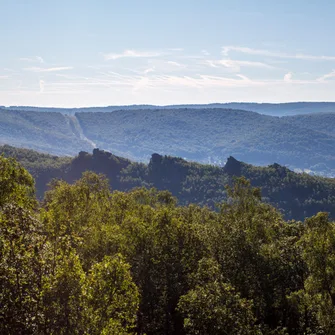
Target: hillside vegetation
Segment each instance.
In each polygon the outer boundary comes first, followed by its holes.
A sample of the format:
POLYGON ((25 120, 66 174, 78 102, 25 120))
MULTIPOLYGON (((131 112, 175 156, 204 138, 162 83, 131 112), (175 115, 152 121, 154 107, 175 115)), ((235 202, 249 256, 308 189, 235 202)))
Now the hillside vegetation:
POLYGON ((335 137, 322 133, 291 124, 282 119, 245 111, 213 109, 200 110, 194 109, 174 109, 170 110, 155 110, 117 111, 110 113, 76 113, 85 134, 100 147, 118 154, 123 154, 135 160, 145 160, 153 151, 204 162, 210 157, 212 161, 221 162, 231 155, 239 159, 254 164, 264 165, 274 161, 296 167, 307 168, 321 162, 331 169, 335 168, 335 137))
POLYGON ((319 113, 317 114, 311 114, 295 116, 290 116, 282 118, 291 124, 315 131, 321 132, 335 137, 335 126, 334 128, 335 120, 335 113, 319 113))
POLYGON ((179 204, 187 205, 192 203, 217 209, 216 205, 226 199, 225 185, 233 183, 234 177, 246 176, 254 187, 261 187, 263 200, 271 204, 282 211, 286 218, 302 219, 320 211, 330 212, 331 217, 335 217, 335 179, 319 177, 295 173, 288 169, 277 164, 273 164, 267 167, 256 167, 239 161, 231 156, 223 168, 217 166, 207 165, 186 161, 180 158, 152 154, 149 164, 137 163, 101 150, 95 149, 92 154, 84 152, 73 158, 51 156, 24 149, 19 149, 4 145, 0 150, 5 156, 15 158, 25 166, 35 177, 38 197, 42 199, 48 184, 53 178, 62 179, 69 183, 73 183, 80 178, 85 171, 90 171, 103 174, 108 178, 111 188, 115 190, 128 191, 136 187, 156 188, 160 190, 167 190, 177 197, 179 204))
MULTIPOLYGON (((31 175, 14 160, 0 157, 0 334, 7 334, 136 335, 146 334, 193 335, 198 334, 223 335, 297 335, 316 334, 333 335, 335 328, 335 271, 334 262, 335 226, 326 213, 317 213, 303 222, 285 221, 276 209, 261 201, 260 189, 252 187, 244 177, 235 180, 234 184, 226 188, 227 200, 220 203, 218 212, 194 205, 177 207, 175 198, 167 191, 139 188, 126 193, 118 191, 111 192, 104 177, 88 171, 72 185, 62 181, 53 182, 42 204, 38 205, 34 196, 34 181, 31 175)), ((174 165, 169 157, 153 156, 150 171, 156 170, 155 165, 167 166, 174 165)), ((268 173, 287 173, 281 166, 270 167, 264 175, 257 169, 261 179, 268 173)), ((231 159, 230 169, 241 167, 239 173, 248 168, 231 159)), ((188 163, 174 158, 174 162, 186 168, 188 163)), ((115 164, 118 158, 107 155, 115 164)))
POLYGON ((81 150, 91 150, 92 147, 79 136, 76 132, 69 117, 57 112, 48 112, 18 111, 11 111, 0 109, 0 144, 9 144, 20 147, 24 147, 42 151, 48 153, 63 155, 70 155, 81 150))

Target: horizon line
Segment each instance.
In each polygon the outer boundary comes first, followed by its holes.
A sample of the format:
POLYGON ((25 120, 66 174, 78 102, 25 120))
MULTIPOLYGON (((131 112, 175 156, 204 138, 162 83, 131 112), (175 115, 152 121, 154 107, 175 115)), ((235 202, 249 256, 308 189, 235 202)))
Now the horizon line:
POLYGON ((219 102, 197 103, 185 103, 165 104, 159 105, 161 104, 152 104, 146 103, 130 104, 100 105, 83 106, 73 107, 62 107, 39 105, 0 105, 0 108, 43 108, 66 109, 75 109, 96 108, 121 107, 132 107, 139 106, 162 107, 185 106, 206 106, 213 105, 242 104, 246 104, 269 105, 279 105, 304 103, 309 104, 315 104, 320 103, 318 104, 329 103, 335 103, 335 99, 334 101, 327 100, 329 101, 299 101, 291 100, 293 101, 277 102, 268 102, 246 101, 239 101, 219 102))

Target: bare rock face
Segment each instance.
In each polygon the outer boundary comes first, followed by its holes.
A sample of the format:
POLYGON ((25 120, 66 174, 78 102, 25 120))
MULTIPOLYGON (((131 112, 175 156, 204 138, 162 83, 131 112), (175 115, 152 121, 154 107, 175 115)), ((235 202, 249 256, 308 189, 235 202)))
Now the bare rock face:
POLYGON ((224 167, 224 172, 232 176, 237 176, 237 177, 241 176, 242 170, 242 163, 234 158, 235 157, 230 156, 227 160, 227 161, 224 167))

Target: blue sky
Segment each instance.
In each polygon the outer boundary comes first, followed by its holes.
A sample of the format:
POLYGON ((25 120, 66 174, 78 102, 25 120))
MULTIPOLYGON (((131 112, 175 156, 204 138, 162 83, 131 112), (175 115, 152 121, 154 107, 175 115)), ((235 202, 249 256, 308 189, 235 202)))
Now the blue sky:
POLYGON ((269 102, 304 101, 335 101, 335 23, 335 1, 331 0, 266 0, 237 0, 233 1, 217 0, 119 0, 79 0, 56 1, 36 0, 0 0, 0 105, 25 105, 71 107, 134 104, 153 104, 202 103, 240 101, 269 102))

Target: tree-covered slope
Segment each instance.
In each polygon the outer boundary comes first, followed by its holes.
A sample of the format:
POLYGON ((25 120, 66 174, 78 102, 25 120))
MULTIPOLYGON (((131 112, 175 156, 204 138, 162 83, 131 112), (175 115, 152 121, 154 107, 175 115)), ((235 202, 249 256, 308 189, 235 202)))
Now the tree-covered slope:
POLYGON ((71 118, 60 113, 56 112, 46 112, 20 111, 0 109, 0 144, 9 144, 21 147, 29 148, 55 154, 66 155, 72 155, 79 151, 84 149, 91 150, 92 146, 88 143, 80 138, 76 131, 71 118))
POLYGON ((283 119, 290 123, 290 124, 294 125, 308 129, 321 132, 335 137, 335 113, 313 113, 315 114, 300 115, 284 117, 283 119))
POLYGON ((76 115, 86 135, 94 141, 100 147, 137 160, 145 160, 153 151, 203 162, 210 160, 217 162, 224 161, 230 155, 253 164, 268 164, 274 161, 294 167, 307 168, 321 162, 331 168, 335 167, 335 140, 332 136, 294 125, 279 118, 262 115, 256 113, 238 110, 212 109, 159 109, 155 110, 117 111, 110 113, 77 113, 76 115))
POLYGON ((95 149, 92 154, 84 152, 73 158, 64 158, 41 154, 28 150, 4 146, 0 150, 6 157, 13 157, 20 161, 35 177, 38 197, 42 199, 44 193, 47 189, 47 184, 54 178, 63 179, 71 184, 80 178, 83 172, 88 171, 104 174, 109 180, 112 189, 124 191, 128 191, 136 187, 156 188, 160 190, 167 190, 177 197, 180 204, 185 205, 193 203, 212 208, 226 198, 225 186, 232 183, 235 176, 244 176, 249 179, 254 186, 261 187, 263 199, 270 203, 282 211, 287 218, 302 219, 319 211, 327 211, 335 218, 335 179, 318 177, 305 174, 299 174, 277 164, 266 167, 255 167, 230 157, 224 167, 200 164, 186 161, 180 158, 155 154, 152 155, 149 164, 136 163, 101 150, 95 149))

